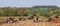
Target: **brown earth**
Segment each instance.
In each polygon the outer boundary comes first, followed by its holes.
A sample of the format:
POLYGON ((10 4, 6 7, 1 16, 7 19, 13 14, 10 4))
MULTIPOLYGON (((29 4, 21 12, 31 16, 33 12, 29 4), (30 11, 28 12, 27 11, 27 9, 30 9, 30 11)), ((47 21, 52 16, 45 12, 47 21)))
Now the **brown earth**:
MULTIPOLYGON (((33 20, 31 20, 21 21, 13 23, 3 24, 3 21, 1 21, 5 18, 0 17, 0 21, 1 25, 0 26, 55 26, 60 25, 60 23, 56 23, 50 22, 44 22, 34 23, 33 20)), ((44 17, 43 20, 46 20, 44 17)), ((60 19, 59 18, 59 20, 60 20, 60 19)))
POLYGON ((42 22, 37 23, 33 23, 33 21, 32 20, 28 20, 26 21, 21 21, 14 23, 5 24, 1 25, 0 26, 53 26, 60 25, 60 23, 54 23, 44 22, 40 23, 42 22))

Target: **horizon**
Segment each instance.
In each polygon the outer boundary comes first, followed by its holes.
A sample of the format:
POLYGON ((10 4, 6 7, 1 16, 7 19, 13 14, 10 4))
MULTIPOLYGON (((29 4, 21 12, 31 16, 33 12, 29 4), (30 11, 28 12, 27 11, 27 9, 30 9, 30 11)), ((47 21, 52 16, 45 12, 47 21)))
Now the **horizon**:
MULTIPOLYGON (((60 7, 60 6, 54 5, 34 5, 37 6, 53 6, 60 7)), ((35 6, 30 6, 32 7, 19 7, 22 8, 30 8, 35 6)), ((11 6, 6 6, 9 7, 13 7, 11 6)), ((3 6, 2 8, 4 8, 3 6)), ((17 8, 19 8, 18 6, 17 8)), ((16 6, 15 5, 15 7, 16 7, 16 6)))

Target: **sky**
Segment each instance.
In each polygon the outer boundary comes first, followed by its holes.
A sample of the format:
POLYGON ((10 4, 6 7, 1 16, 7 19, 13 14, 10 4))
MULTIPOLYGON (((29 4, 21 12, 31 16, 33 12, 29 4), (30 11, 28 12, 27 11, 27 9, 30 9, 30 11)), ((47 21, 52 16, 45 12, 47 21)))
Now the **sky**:
POLYGON ((29 7, 37 5, 55 5, 60 6, 60 0, 0 0, 0 7, 5 7, 9 6, 14 7, 29 7))

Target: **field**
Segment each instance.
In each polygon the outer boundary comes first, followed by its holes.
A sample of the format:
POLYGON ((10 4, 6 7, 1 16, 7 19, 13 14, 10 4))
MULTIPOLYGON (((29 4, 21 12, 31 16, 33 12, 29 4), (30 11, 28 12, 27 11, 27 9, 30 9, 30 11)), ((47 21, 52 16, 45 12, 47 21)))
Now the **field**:
POLYGON ((54 23, 42 22, 42 25, 40 21, 40 23, 34 23, 30 20, 27 21, 20 21, 12 24, 12 23, 0 25, 1 26, 55 26, 60 24, 60 23, 54 23))
MULTIPOLYGON (((14 23, 2 24, 0 26, 55 26, 60 25, 60 23, 56 23, 50 22, 44 22, 34 23, 33 20, 21 20, 23 21, 19 21, 14 23)), ((3 18, 1 18, 0 20, 0 24, 1 22, 3 18)))

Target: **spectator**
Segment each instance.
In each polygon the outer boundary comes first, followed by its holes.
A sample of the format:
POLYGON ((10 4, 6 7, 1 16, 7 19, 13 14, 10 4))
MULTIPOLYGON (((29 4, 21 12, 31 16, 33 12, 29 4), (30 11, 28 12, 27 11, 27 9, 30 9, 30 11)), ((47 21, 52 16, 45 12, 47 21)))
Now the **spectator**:
POLYGON ((10 22, 10 18, 5 17, 7 18, 3 19, 5 20, 5 23, 9 23, 10 22))
POLYGON ((53 21, 54 23, 57 21, 56 17, 53 17, 52 19, 52 23, 53 21))
POLYGON ((34 16, 30 16, 32 17, 27 18, 31 20, 32 19, 34 19, 34 16))
POLYGON ((57 16, 55 16, 55 18, 60 18, 57 16))
POLYGON ((51 17, 49 15, 48 17, 48 22, 52 21, 51 20, 51 17))

